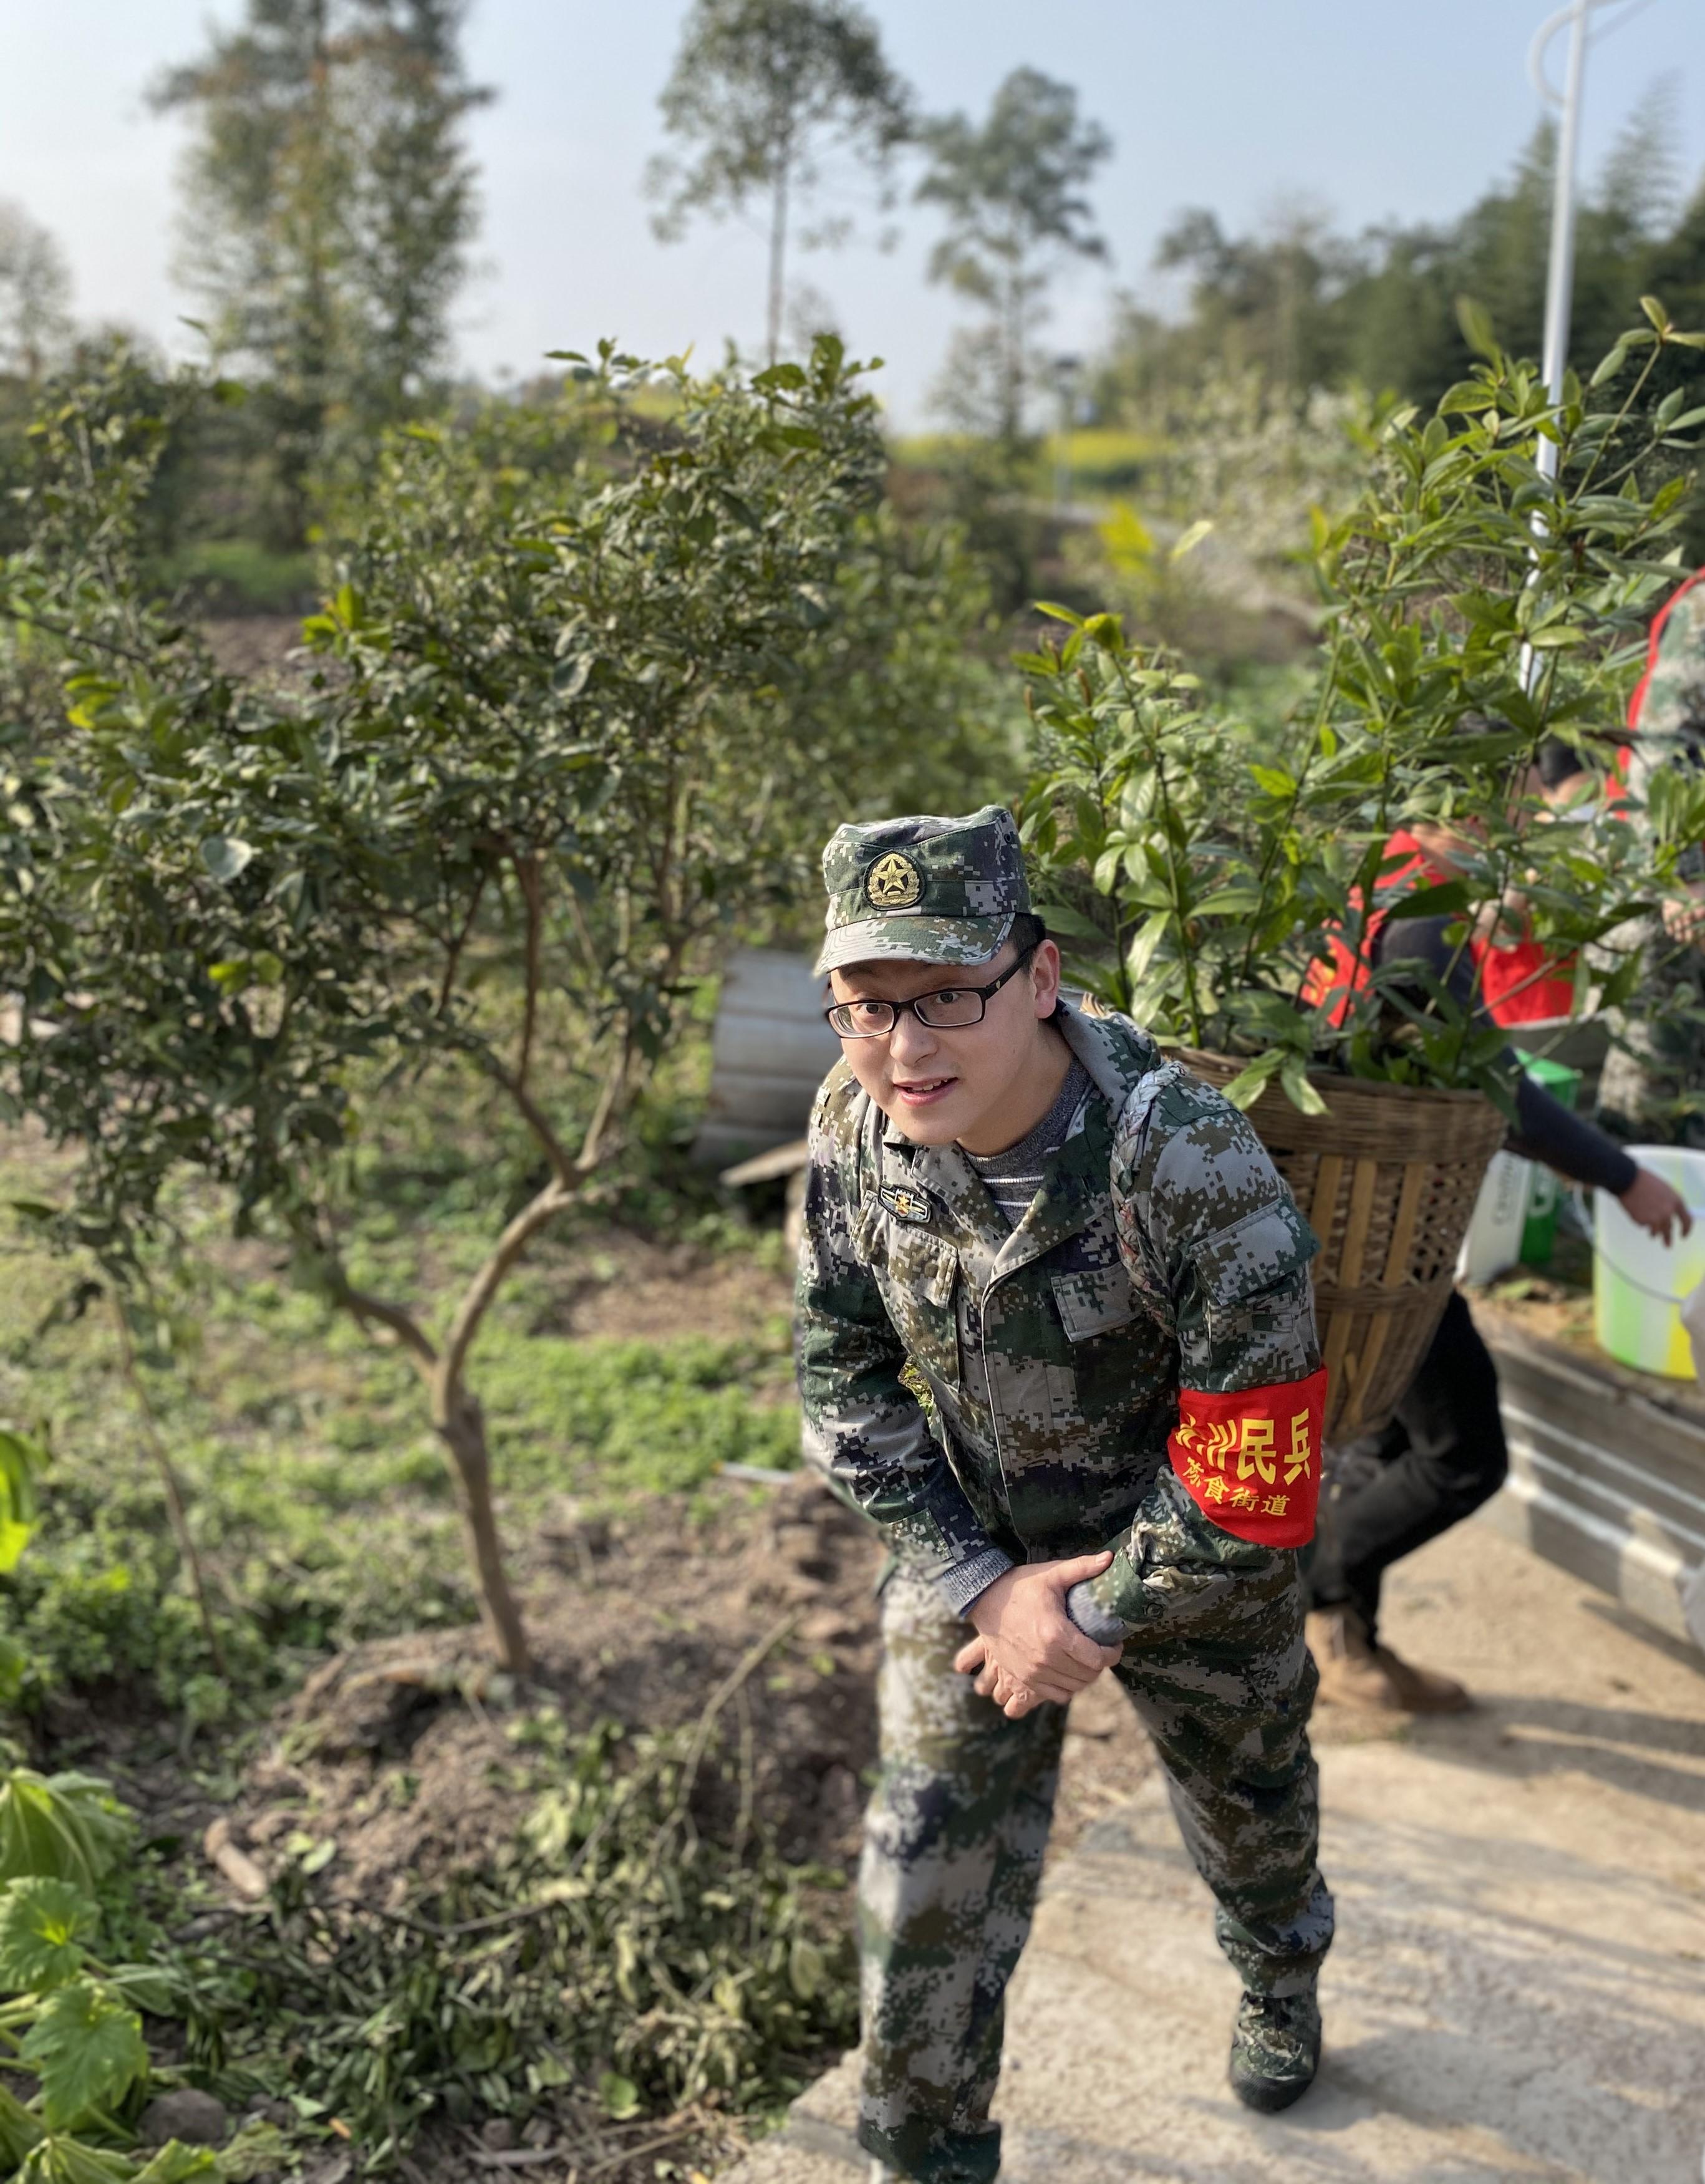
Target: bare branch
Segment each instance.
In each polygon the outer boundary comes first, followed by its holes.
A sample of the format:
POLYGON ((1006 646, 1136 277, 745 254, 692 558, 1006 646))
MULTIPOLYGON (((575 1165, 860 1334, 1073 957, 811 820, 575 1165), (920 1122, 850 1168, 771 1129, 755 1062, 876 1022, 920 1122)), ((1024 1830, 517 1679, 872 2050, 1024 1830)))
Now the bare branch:
POLYGON ((519 1078, 489 1055, 481 1056, 490 1075, 510 1098, 541 1145, 557 1180, 571 1190, 576 1185, 577 1165, 560 1139, 545 1112, 519 1078))
POLYGON ((532 1238, 573 1201, 577 1185, 560 1176, 555 1177, 512 1219, 462 1297, 437 1364, 435 1377, 440 1408, 448 1416, 460 1399, 460 1387, 466 1357, 484 1316, 506 1276, 532 1238))
POLYGON ((212 1615, 204 1576, 176 1469, 165 1446, 137 1359, 125 1300, 115 1289, 110 1295, 112 1315, 118 1338, 122 1371, 142 1420, 143 1440, 159 1474, 171 1524, 216 1673, 223 1677, 227 1670, 220 1638, 212 1615))
POLYGON ((632 1031, 626 1032, 606 1076, 574 1167, 582 1177, 596 1167, 602 1153, 604 1139, 626 1089, 631 1062, 632 1031))
POLYGON ((439 1357, 434 1345, 410 1313, 404 1307, 354 1288, 340 1273, 334 1278, 334 1294, 337 1303, 365 1325, 377 1324, 393 1332, 411 1355, 422 1377, 430 1383, 439 1357))
POLYGON ((515 1078, 518 1091, 526 1094, 534 1040, 541 974, 543 909, 540 863, 536 852, 515 857, 513 863, 525 907, 526 927, 523 1016, 515 1078))
POLYGON ((448 1010, 463 952, 476 917, 482 900, 487 876, 482 871, 477 877, 465 918, 452 940, 446 944, 445 962, 438 994, 436 1013, 442 1019, 448 1010))

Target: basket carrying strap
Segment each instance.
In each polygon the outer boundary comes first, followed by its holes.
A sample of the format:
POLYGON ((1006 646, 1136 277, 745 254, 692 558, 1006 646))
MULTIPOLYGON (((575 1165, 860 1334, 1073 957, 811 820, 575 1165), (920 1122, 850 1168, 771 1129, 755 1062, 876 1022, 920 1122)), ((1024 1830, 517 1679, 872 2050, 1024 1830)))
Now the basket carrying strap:
POLYGON ((1173 1471, 1203 1513, 1217 1527, 1249 1541, 1277 1548, 1300 1548, 1313 1537, 1321 1477, 1321 1453, 1328 1374, 1323 1366, 1306 1379, 1229 1393, 1180 1390, 1178 1424, 1168 1440, 1168 1453, 1173 1471))

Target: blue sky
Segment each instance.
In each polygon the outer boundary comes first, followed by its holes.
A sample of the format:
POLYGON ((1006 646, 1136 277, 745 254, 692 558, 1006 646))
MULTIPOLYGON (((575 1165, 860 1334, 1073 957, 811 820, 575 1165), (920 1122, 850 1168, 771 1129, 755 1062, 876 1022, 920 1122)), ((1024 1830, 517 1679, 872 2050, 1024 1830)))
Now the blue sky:
MULTIPOLYGON (((1061 289, 1052 337, 1063 349, 1093 346, 1117 285, 1163 304, 1167 292, 1148 269, 1155 239, 1182 205, 1206 203, 1232 228, 1258 223, 1286 198, 1316 203, 1346 226, 1451 216, 1506 169, 1537 117, 1524 57, 1544 0, 872 0, 894 58, 930 108, 980 109, 1009 69, 1027 63, 1072 81, 1117 143, 1095 195, 1113 264, 1076 272, 1061 289)), ((642 353, 719 354, 725 336, 755 346, 762 327, 764 261, 759 235, 738 226, 699 228, 673 248, 652 238, 638 180, 660 138, 655 103, 684 12, 684 0, 476 0, 469 30, 471 67, 500 97, 475 125, 485 203, 480 272, 460 313, 460 359, 480 371, 532 370, 547 348, 586 346, 607 332, 642 353)), ((141 92, 159 66, 196 52, 207 21, 232 20, 237 0, 12 0, 0 88, 0 189, 58 235, 72 264, 81 315, 121 320, 187 350, 178 315, 192 308, 170 281, 180 126, 149 116, 141 92)), ((900 420, 919 421, 956 309, 922 276, 933 226, 919 211, 891 256, 863 245, 798 261, 858 352, 886 356, 885 393, 900 420)), ((1589 172, 1640 96, 1660 76, 1674 81, 1689 186, 1705 170, 1705 9, 1697 0, 1652 0, 1596 48, 1590 66, 1584 150, 1589 172)))

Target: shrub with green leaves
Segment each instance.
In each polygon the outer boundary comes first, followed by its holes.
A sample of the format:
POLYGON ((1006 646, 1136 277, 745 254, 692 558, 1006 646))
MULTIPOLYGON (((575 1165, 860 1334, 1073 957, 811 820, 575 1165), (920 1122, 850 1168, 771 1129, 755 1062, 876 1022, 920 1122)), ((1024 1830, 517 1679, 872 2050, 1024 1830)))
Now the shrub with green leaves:
POLYGON ((1705 346, 1648 301, 1646 325, 1629 332, 1585 386, 1572 377, 1555 406, 1535 366, 1506 357, 1473 312, 1467 326, 1484 359, 1429 418, 1401 407, 1364 443, 1365 490, 1340 521, 1317 517, 1312 560, 1325 615, 1316 686, 1276 749, 1205 709, 1195 678, 1128 641, 1117 617, 1045 610, 1072 627, 1062 644, 1025 658, 1039 754, 1024 804, 1024 836, 1041 876, 1042 906, 1067 943, 1072 975, 1167 1039, 1247 1057, 1230 1094, 1245 1104, 1275 1077, 1300 1106, 1318 1108, 1307 1069, 1320 1060, 1364 1078, 1503 1091, 1493 1064, 1505 1036, 1476 1023, 1448 982, 1402 961, 1375 969, 1342 1018, 1301 999, 1308 972, 1336 933, 1359 950, 1393 830, 1431 820, 1472 838, 1464 878, 1409 894, 1398 915, 1448 917, 1447 943, 1462 959, 1477 934, 1515 929, 1577 967, 1577 1006, 1624 1002, 1644 970, 1629 922, 1674 884, 1679 860, 1705 835, 1705 778, 1671 769, 1645 806, 1549 811, 1533 781, 1541 744, 1554 738, 1602 764, 1604 740, 1624 718, 1652 612, 1675 577, 1698 410, 1684 415, 1679 394, 1648 407, 1645 394, 1666 351, 1705 346))
POLYGON ((25 997, 18 1042, 0 1049, 0 1100, 82 1152, 65 1201, 38 1208, 47 1232, 93 1251, 120 1281, 170 1226, 168 1182, 187 1171, 228 1192, 240 1228, 287 1240, 303 1281, 407 1357, 450 1466, 480 1602, 499 1656, 522 1668, 527 1639, 505 1573, 483 1412, 470 1379, 472 1351, 493 1301, 532 1240, 586 1195, 671 1032, 699 952, 788 893, 805 763, 787 700, 816 661, 816 731, 831 675, 872 674, 918 608, 918 586, 850 582, 872 539, 884 460, 873 401, 836 341, 820 342, 808 365, 694 383, 679 363, 654 371, 608 348, 577 368, 588 406, 617 434, 630 399, 661 376, 675 403, 667 433, 624 438, 621 461, 565 478, 488 472, 452 432, 414 432, 384 451, 343 582, 305 630, 328 671, 291 693, 236 684, 142 592, 134 566, 138 509, 170 420, 113 416, 103 389, 82 390, 42 421, 29 545, 0 577, 0 602, 59 671, 67 705, 10 730, 0 836, 0 986, 25 997), (516 1202, 495 1186, 484 1249, 442 1323, 357 1279, 349 1262, 355 1146, 387 1099, 432 1064, 461 1069, 509 1112, 516 1202), (570 1066, 547 1077, 540 1059, 545 1020, 566 1026, 570 1066), (871 642, 836 642, 853 615, 865 614, 871 642))

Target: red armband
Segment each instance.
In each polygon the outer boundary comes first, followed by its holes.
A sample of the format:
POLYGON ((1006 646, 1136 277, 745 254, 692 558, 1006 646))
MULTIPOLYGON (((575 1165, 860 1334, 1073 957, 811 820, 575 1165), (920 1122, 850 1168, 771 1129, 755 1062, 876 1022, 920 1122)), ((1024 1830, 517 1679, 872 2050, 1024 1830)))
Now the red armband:
POLYGON ((1168 1451, 1173 1471, 1206 1516, 1218 1527, 1251 1542, 1279 1548, 1300 1548, 1313 1537, 1319 1490, 1327 1373, 1323 1366, 1305 1379, 1224 1394, 1180 1390, 1178 1424, 1169 1438, 1168 1451))

